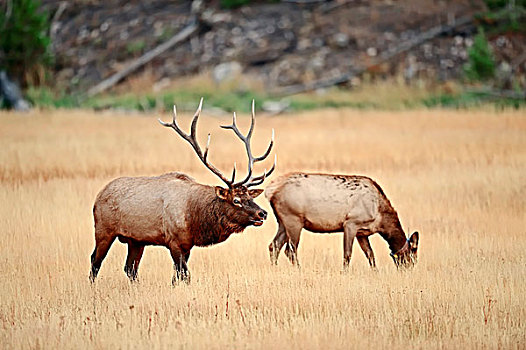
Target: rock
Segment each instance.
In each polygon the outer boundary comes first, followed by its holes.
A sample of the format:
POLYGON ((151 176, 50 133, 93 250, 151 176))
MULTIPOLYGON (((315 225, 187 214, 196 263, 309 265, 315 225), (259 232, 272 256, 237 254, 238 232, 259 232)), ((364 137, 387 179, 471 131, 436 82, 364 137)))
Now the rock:
POLYGON ((228 80, 232 80, 238 77, 242 72, 242 67, 240 63, 235 61, 228 62, 222 63, 214 67, 212 74, 213 78, 216 83, 220 83, 228 80))
POLYGON ((241 35, 243 32, 241 27, 235 26, 237 27, 232 28, 231 33, 232 35, 237 36, 241 35))
POLYGON ((414 78, 417 74, 418 70, 418 64, 417 59, 414 55, 410 54, 409 54, 406 59, 406 63, 404 71, 404 77, 406 84, 409 84, 414 78))
POLYGON ((154 92, 158 92, 169 86, 171 82, 169 78, 164 78, 154 83, 154 84, 152 88, 154 92))
POLYGON ((335 47, 342 48, 346 48, 349 44, 349 40, 350 40, 348 35, 340 32, 333 35, 332 38, 331 42, 335 47))
POLYGON ((442 59, 441 58, 440 63, 441 68, 446 69, 450 69, 454 67, 455 65, 453 61, 454 60, 448 59, 442 59))
MULTIPOLYGON (((97 6, 89 5, 94 1, 80 2, 75 10, 66 11, 53 44, 56 53, 61 59, 58 70, 73 69, 80 84, 75 88, 79 91, 116 72, 112 61, 124 65, 129 63, 130 56, 124 49, 130 40, 143 42, 146 53, 184 28, 197 14, 200 31, 186 42, 160 55, 151 65, 160 75, 173 79, 203 71, 213 71, 214 79, 219 82, 248 70, 270 88, 287 84, 301 84, 351 72, 360 67, 381 61, 381 55, 396 51, 403 42, 419 36, 423 31, 444 23, 448 12, 456 18, 473 14, 485 7, 483 0, 458 0, 454 2, 421 0, 417 10, 406 11, 409 7, 402 1, 330 1, 339 7, 320 12, 318 5, 294 4, 285 1, 269 2, 253 2, 234 10, 221 9, 218 2, 192 1, 124 2, 119 11, 115 11, 113 2, 97 1, 97 6), (328 54, 319 55, 322 50, 329 50, 328 54)), ((473 42, 469 32, 453 31, 409 50, 417 58, 418 78, 435 77, 443 70, 447 79, 462 77, 462 64, 467 58, 467 49, 473 42)), ((504 59, 514 66, 513 57, 518 57, 524 46, 511 36, 506 35, 489 39, 495 50, 497 63, 504 59)), ((397 68, 379 74, 398 76, 405 73, 404 54, 391 60, 397 68)), ((62 86, 68 85, 72 73, 59 74, 62 86)), ((411 77, 416 73, 412 66, 407 75, 411 77)), ((516 71, 523 78, 524 67, 516 71)), ((46 4, 60 2, 46 0, 46 4)))
POLYGON ((105 22, 101 24, 100 29, 101 32, 106 32, 108 30, 110 25, 108 21, 105 21, 105 22))
POLYGON ((496 70, 495 76, 497 81, 497 85, 502 88, 509 89, 513 88, 512 87, 512 77, 513 71, 512 67, 508 62, 504 61, 502 61, 498 66, 496 70))
POLYGON ((28 111, 31 109, 31 105, 24 99, 20 90, 17 84, 9 80, 5 71, 0 71, 0 99, 3 99, 6 103, 8 108, 12 108, 17 111, 28 111))
POLYGON ((95 39, 99 37, 100 31, 97 29, 93 29, 95 30, 91 31, 90 36, 91 39, 95 39))
POLYGON ((264 111, 273 115, 275 115, 283 112, 287 109, 288 109, 290 105, 290 101, 285 100, 281 100, 279 101, 267 101, 263 102, 262 107, 264 111))
POLYGON ((310 39, 308 38, 303 38, 298 41, 297 48, 300 51, 302 51, 307 49, 311 47, 312 45, 312 43, 310 39))
POLYGON ((358 87, 361 83, 361 79, 359 77, 353 76, 355 77, 352 77, 350 81, 350 85, 353 87, 358 87))
POLYGON ((501 48, 505 47, 510 46, 511 43, 510 43, 509 39, 504 36, 499 36, 495 42, 497 47, 501 48))
POLYGON ((390 32, 385 32, 384 35, 385 40, 390 41, 395 41, 396 39, 396 35, 395 37, 394 33, 390 32))

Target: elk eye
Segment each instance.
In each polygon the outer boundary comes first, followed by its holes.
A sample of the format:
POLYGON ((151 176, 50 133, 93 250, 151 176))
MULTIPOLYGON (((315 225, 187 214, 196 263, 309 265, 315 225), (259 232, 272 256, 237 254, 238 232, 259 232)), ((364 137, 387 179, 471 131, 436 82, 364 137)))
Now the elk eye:
POLYGON ((241 203, 239 199, 238 198, 234 198, 233 203, 233 204, 237 205, 241 205, 241 203))

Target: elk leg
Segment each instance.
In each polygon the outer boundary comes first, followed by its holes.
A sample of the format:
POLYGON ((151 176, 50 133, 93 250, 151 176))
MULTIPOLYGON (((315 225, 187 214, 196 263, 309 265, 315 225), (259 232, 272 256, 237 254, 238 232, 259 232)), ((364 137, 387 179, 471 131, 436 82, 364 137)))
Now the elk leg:
POLYGON ((361 248, 365 254, 369 262, 370 267, 374 269, 376 269, 375 259, 373 251, 370 245, 370 244, 369 240, 367 236, 357 236, 357 240, 361 248))
POLYGON ((89 279, 93 283, 97 276, 101 266, 102 262, 106 256, 108 251, 112 244, 115 239, 115 236, 110 237, 106 237, 103 239, 98 239, 96 234, 96 245, 94 250, 91 256, 91 270, 89 279))
POLYGON ((187 266, 186 259, 187 255, 189 259, 189 251, 185 255, 178 246, 174 245, 169 247, 174 264, 174 275, 172 279, 172 285, 175 286, 181 281, 182 281, 188 284, 190 283, 190 274, 187 266))
POLYGON ((297 251, 303 226, 299 220, 295 220, 293 221, 288 221, 285 226, 286 233, 289 239, 285 252, 290 261, 294 265, 299 265, 297 257, 297 251))
POLYGON ((357 232, 357 227, 354 223, 350 222, 348 222, 344 224, 344 259, 343 263, 344 269, 347 269, 350 263, 352 252, 352 250, 353 242, 357 232))
POLYGON ((128 253, 124 270, 128 277, 132 282, 136 280, 137 277, 139 264, 144 250, 144 245, 132 240, 128 241, 128 253))
POLYGON ((270 259, 272 264, 276 265, 277 263, 280 252, 284 244, 288 241, 288 237, 286 233, 285 228, 280 221, 279 226, 276 235, 273 240, 270 244, 269 247, 270 259))

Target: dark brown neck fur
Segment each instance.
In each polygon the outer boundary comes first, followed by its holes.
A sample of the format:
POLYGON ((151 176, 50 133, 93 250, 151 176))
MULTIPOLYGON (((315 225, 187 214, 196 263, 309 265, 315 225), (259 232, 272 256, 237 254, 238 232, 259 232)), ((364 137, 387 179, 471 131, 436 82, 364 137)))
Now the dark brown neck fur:
POLYGON ((223 242, 233 233, 244 231, 245 228, 231 221, 228 214, 228 210, 230 205, 216 196, 213 188, 209 187, 209 191, 199 191, 194 198, 190 199, 189 207, 187 213, 187 221, 190 231, 194 236, 194 240, 193 244, 197 246, 207 246, 223 242))
POLYGON ((388 242, 391 252, 395 253, 402 249, 406 243, 407 239, 399 220, 396 210, 392 207, 389 201, 383 192, 382 192, 384 199, 380 205, 380 209, 382 216, 382 221, 380 229, 380 233, 383 238, 388 242))

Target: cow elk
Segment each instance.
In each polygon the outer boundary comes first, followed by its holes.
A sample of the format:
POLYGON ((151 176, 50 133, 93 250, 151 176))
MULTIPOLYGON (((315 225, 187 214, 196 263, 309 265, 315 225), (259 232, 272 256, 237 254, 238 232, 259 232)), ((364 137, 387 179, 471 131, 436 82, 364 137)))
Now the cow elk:
POLYGON ((394 263, 398 267, 408 267, 416 264, 419 235, 416 231, 407 239, 395 210, 379 185, 370 178, 362 176, 298 173, 292 173, 273 180, 266 188, 265 194, 271 205, 278 223, 277 234, 269 246, 271 262, 276 265, 281 248, 287 243, 285 253, 293 264, 297 264, 297 251, 302 228, 317 233, 325 233, 344 232, 343 245, 344 257, 343 264, 346 269, 350 262, 354 237, 369 260, 370 267, 376 268, 375 258, 367 237, 378 232, 388 243, 394 263))
POLYGON ((263 189, 248 189, 262 183, 275 170, 276 158, 271 169, 258 176, 253 176, 254 163, 263 161, 270 154, 274 141, 273 133, 269 146, 261 157, 253 157, 251 147, 251 138, 255 124, 254 101, 252 103, 252 113, 251 124, 247 135, 243 135, 238 129, 235 112, 232 124, 221 128, 231 129, 244 144, 248 157, 248 175, 242 180, 235 183, 236 165, 229 180, 213 165, 208 161, 210 134, 204 153, 196 140, 196 129, 202 106, 202 98, 191 123, 190 134, 183 132, 176 123, 176 106, 171 124, 159 121, 163 126, 171 128, 190 144, 203 164, 226 184, 226 188, 218 186, 214 187, 198 183, 185 174, 175 172, 153 177, 121 177, 110 182, 97 196, 93 209, 95 228, 95 248, 91 257, 91 267, 90 280, 94 282, 102 262, 115 239, 128 245, 128 253, 124 269, 131 282, 136 279, 139 265, 145 246, 156 245, 168 247, 174 264, 173 285, 180 281, 190 282, 190 276, 187 265, 192 247, 213 245, 225 241, 231 234, 241 232, 250 225, 261 226, 268 214, 252 200, 262 193, 263 189))

